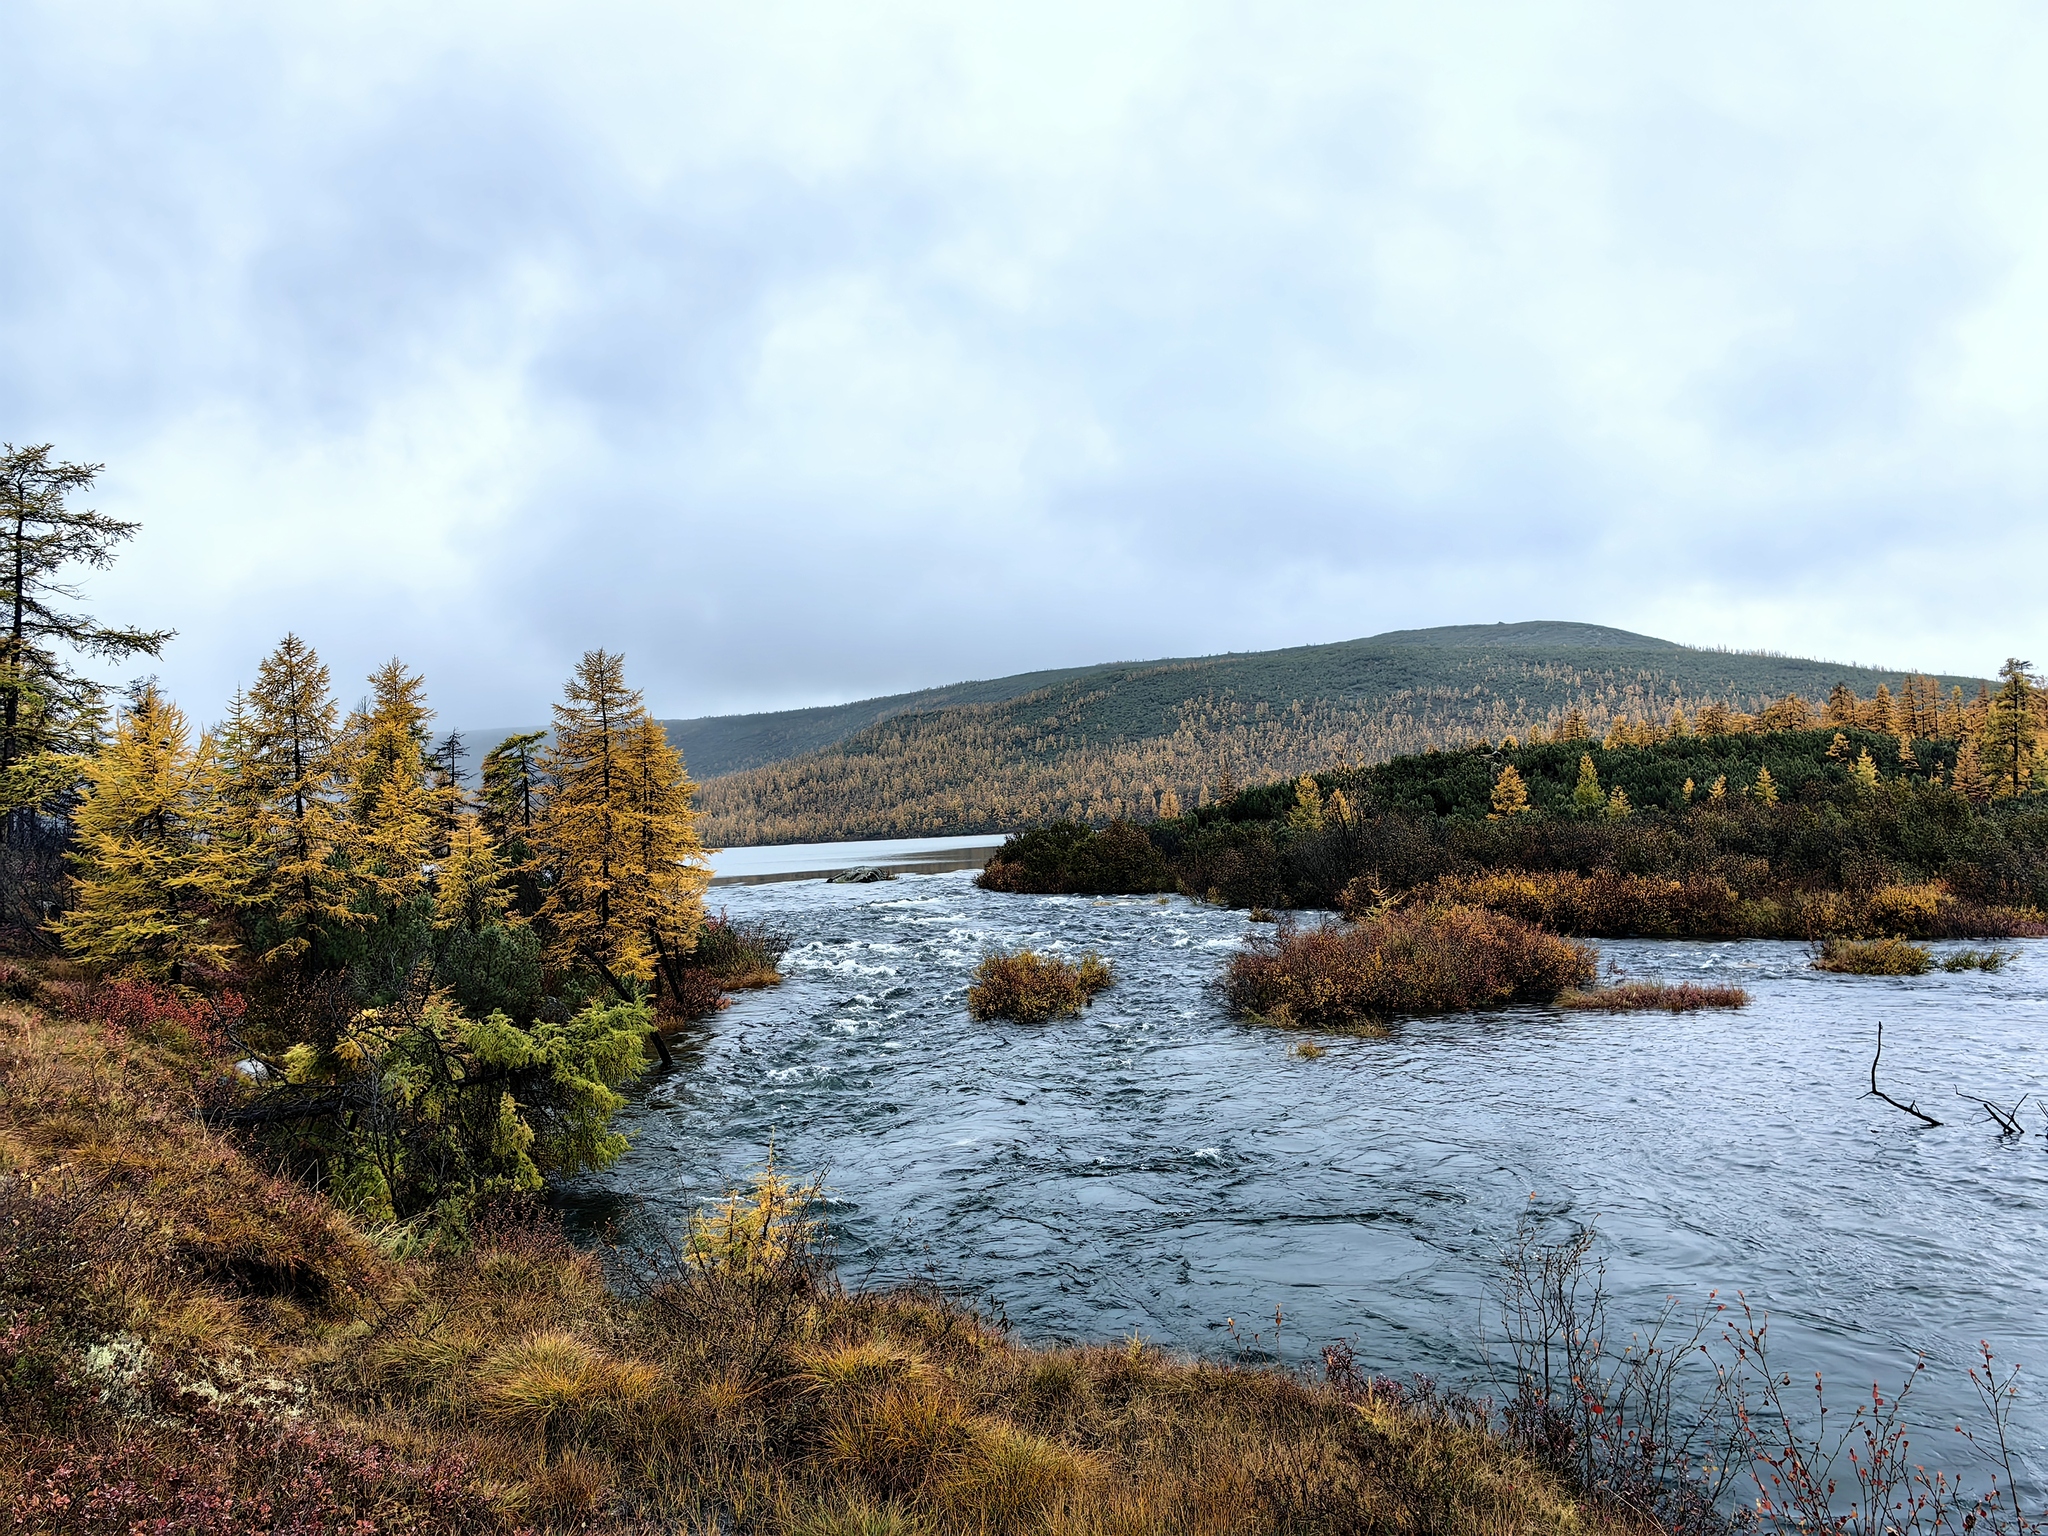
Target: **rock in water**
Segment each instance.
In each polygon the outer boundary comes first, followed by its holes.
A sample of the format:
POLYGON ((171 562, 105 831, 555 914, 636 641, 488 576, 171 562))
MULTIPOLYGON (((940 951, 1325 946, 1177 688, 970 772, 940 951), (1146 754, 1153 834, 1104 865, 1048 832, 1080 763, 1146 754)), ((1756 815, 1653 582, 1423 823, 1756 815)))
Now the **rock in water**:
POLYGON ((871 883, 894 879, 893 874, 872 866, 858 866, 831 874, 827 877, 828 883, 871 883))

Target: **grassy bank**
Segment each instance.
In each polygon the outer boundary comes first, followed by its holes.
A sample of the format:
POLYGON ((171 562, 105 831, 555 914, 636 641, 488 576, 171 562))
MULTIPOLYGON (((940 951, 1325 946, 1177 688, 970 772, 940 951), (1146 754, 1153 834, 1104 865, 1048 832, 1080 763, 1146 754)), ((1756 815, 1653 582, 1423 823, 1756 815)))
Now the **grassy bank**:
POLYGON ((481 1203, 460 1223, 363 1226, 205 1119, 222 1100, 229 1049, 193 1009, 138 1007, 129 992, 15 973, 0 1020, 0 1399, 0 1506, 25 1530, 126 1531, 142 1519, 187 1532, 577 1530, 777 1532, 1538 1532, 1621 1526, 1478 1422, 1432 1397, 1342 1372, 1323 1380, 1179 1359, 1138 1342, 1060 1349, 1027 1348, 935 1291, 849 1292, 821 1258, 803 1192, 774 1175, 687 1232, 609 1257, 576 1251, 535 1206, 481 1203))

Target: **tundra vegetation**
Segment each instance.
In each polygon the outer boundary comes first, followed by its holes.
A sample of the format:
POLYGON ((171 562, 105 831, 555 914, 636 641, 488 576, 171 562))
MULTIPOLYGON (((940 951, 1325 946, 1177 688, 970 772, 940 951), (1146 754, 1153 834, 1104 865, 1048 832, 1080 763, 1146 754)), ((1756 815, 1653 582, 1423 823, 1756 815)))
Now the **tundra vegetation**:
POLYGON ((2013 661, 1972 701, 1911 679, 1900 698, 1859 699, 1840 687, 1822 704, 1787 697, 1752 717, 1714 705, 1658 723, 1618 719, 1597 743, 1576 714, 1545 735, 1334 769, 1246 789, 1171 817, 1095 828, 1064 822, 1014 836, 981 877, 991 890, 1157 891, 1168 877, 1186 895, 1242 908, 1379 911, 1388 901, 1483 908, 1573 936, 2005 938, 2048 934, 2048 770, 2042 756, 2048 700, 2025 662, 2013 661))

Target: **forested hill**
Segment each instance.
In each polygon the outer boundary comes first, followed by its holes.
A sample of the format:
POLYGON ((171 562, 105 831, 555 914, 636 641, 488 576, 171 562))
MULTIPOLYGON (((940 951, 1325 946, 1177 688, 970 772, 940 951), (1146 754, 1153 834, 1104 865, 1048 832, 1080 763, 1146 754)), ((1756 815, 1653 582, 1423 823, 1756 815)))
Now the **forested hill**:
MULTIPOLYGON (((1698 649, 1616 629, 1577 623, 1534 622, 1393 632, 1367 639, 1265 652, 1109 665, 976 683, 825 709, 669 723, 698 781, 706 841, 730 846, 757 843, 1011 830, 1055 818, 1150 817, 1168 802, 1193 806, 1227 786, 1488 738, 1552 731, 1576 708, 1597 736, 1618 719, 1666 718, 1675 704, 1691 713, 1710 703, 1749 713, 1789 694, 1819 703, 1838 682, 1863 697, 1902 691, 1909 674, 1780 656, 1698 649)), ((1978 678, 1940 677, 1941 689, 1976 693, 1978 678)))

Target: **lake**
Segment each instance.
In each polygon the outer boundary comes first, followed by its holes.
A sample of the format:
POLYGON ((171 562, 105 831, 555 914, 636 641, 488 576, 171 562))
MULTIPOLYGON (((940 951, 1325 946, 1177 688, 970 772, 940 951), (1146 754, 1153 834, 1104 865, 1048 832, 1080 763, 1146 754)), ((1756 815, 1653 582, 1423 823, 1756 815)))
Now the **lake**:
MULTIPOLYGON (((1740 1288, 1772 1315, 1774 1351, 1787 1368, 1825 1371, 1844 1414, 1874 1377, 1894 1386, 1920 1349, 1933 1365, 1915 1392, 1924 1412, 1915 1459, 1946 1460, 1954 1416, 1972 1400, 1961 1370, 1979 1340, 2048 1375, 2048 1146, 2032 1099, 2025 1138, 2004 1138, 1959 1089, 2006 1102, 2048 1089, 2048 941, 2023 941, 2006 971, 1889 979, 1818 974, 1797 943, 1601 941, 1602 966, 1645 978, 1731 980, 1755 998, 1741 1013, 1603 1016, 1532 1007, 1404 1021, 1383 1038, 1315 1035, 1328 1054, 1304 1061, 1289 1052, 1299 1038, 1228 1018, 1213 982, 1249 930, 1245 915, 1172 898, 1036 898, 982 893, 963 871, 855 887, 812 881, 723 887, 711 905, 782 924, 794 937, 781 988, 749 995, 676 1043, 679 1069, 639 1084, 620 1123, 634 1144, 622 1163, 570 1191, 572 1214, 587 1226, 633 1198, 680 1216, 756 1166, 772 1140, 786 1169, 824 1172, 843 1273, 878 1283, 927 1273, 1003 1312, 1027 1339, 1143 1337, 1190 1352, 1308 1358, 1343 1337, 1376 1369, 1482 1381, 1487 1284, 1519 1219, 1595 1226, 1622 1318, 1740 1288), (977 957, 996 943, 1105 954, 1119 979, 1081 1018, 1039 1026, 970 1022, 962 998, 977 957), (1886 1023, 1882 1086, 1947 1122, 1927 1130, 1866 1093, 1877 1021, 1886 1023)), ((2017 1421, 2024 1446, 2048 1446, 2042 1393, 2029 1387, 2017 1421)))

